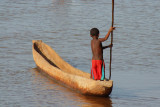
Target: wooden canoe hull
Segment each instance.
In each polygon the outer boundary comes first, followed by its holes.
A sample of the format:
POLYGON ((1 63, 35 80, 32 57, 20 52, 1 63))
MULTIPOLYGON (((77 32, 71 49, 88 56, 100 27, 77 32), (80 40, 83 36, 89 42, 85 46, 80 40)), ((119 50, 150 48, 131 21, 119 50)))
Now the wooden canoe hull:
POLYGON ((111 93, 113 85, 113 81, 112 80, 106 81, 97 81, 90 78, 90 74, 75 68, 63 60, 51 47, 44 43, 40 40, 33 40, 32 53, 33 51, 33 58, 37 66, 44 72, 52 78, 53 78, 56 80, 61 82, 69 87, 74 89, 78 91, 83 94, 89 95, 102 96, 107 96, 111 93))

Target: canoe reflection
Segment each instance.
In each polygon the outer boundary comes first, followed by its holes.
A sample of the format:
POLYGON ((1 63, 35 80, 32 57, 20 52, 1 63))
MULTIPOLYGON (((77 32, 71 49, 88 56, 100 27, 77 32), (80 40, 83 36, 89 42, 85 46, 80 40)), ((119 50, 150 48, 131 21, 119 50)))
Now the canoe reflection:
MULTIPOLYGON (((82 106, 86 107, 90 106, 101 107, 112 107, 112 102, 110 97, 101 97, 89 96, 83 95, 79 93, 75 92, 77 91, 72 91, 72 90, 63 85, 58 83, 57 81, 50 78, 46 77, 48 75, 46 75, 37 68, 34 68, 30 71, 32 71, 33 87, 37 88, 34 91, 35 95, 36 98, 34 99, 38 100, 40 96, 41 97, 44 97, 45 95, 44 103, 45 101, 49 104, 56 103, 60 103, 60 101, 65 102, 64 105, 71 106, 82 106)), ((37 101, 35 102, 39 102, 41 101, 37 101)))

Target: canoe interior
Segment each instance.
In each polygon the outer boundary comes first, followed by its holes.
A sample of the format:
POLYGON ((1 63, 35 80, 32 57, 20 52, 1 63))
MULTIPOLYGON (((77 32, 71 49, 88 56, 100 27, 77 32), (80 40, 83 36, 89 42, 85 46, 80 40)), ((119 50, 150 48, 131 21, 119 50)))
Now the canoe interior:
POLYGON ((90 74, 82 71, 78 69, 73 67, 73 66, 69 64, 60 57, 51 47, 45 44, 41 41, 40 40, 37 42, 32 41, 35 43, 33 45, 35 50, 49 63, 53 66, 58 68, 65 72, 76 75, 81 76, 86 78, 90 78, 90 74))

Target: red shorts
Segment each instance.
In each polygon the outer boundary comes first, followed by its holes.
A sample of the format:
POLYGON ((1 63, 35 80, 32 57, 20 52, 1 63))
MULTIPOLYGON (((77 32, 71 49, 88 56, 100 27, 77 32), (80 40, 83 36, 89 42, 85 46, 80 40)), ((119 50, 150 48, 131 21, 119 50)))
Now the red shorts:
POLYGON ((95 79, 96 80, 104 80, 105 78, 105 66, 104 61, 100 60, 92 60, 91 74, 91 78, 95 79))

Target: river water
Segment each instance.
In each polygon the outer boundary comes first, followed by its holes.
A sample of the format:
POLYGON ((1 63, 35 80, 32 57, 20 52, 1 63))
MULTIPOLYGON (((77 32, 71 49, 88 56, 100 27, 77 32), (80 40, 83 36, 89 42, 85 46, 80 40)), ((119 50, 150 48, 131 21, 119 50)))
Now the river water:
MULTIPOLYGON (((100 37, 104 37, 111 25, 111 9, 112 7, 111 0, 100 0, 102 1, 94 0, 1 0, 0 3, 0 107, 74 107, 78 106, 111 107, 160 107, 160 25, 160 11, 159 0, 115 0, 115 26, 117 27, 114 33, 112 69, 112 79, 114 82, 113 90, 109 98, 86 96, 82 95, 71 90, 51 80, 38 72, 32 57, 32 40, 42 40, 49 45, 66 61, 75 67, 80 69, 86 72, 90 72, 91 53, 90 44, 91 37, 88 35, 91 28, 96 27, 100 29, 100 37)), ((106 64, 106 77, 108 77, 109 57, 109 49, 104 50, 104 57, 106 64)), ((110 37, 108 41, 102 44, 107 46, 110 42, 110 37)))

